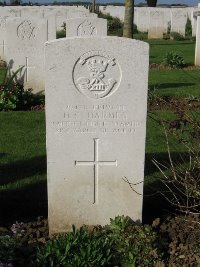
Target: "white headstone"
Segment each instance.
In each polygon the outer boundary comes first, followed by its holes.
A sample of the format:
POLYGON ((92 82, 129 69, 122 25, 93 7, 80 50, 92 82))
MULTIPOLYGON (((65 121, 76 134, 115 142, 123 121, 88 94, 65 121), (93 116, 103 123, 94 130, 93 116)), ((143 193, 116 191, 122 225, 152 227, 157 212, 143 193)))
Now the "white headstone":
POLYGON ((54 12, 50 11, 49 12, 44 10, 42 7, 28 7, 21 10, 21 17, 30 18, 30 19, 35 18, 33 19, 39 18, 43 18, 48 20, 48 40, 52 40, 56 39, 56 17, 54 12))
POLYGON ((107 20, 105 19, 97 18, 93 18, 87 17, 89 18, 80 18, 70 19, 66 20, 66 37, 77 36, 94 36, 98 35, 105 36, 107 35, 107 20))
POLYGON ((187 10, 186 10, 182 8, 173 8, 171 12, 171 32, 176 32, 184 36, 185 36, 185 28, 188 16, 187 14, 187 10))
MULTIPOLYGON (((135 21, 135 24, 137 25, 137 29, 142 32, 147 32, 149 28, 149 25, 150 21, 149 23, 150 17, 149 19, 150 13, 148 8, 138 8, 137 11, 137 21, 135 21)), ((133 19, 135 20, 135 18, 133 19)))
POLYGON ((6 41, 6 18, 8 17, 1 16, 0 19, 0 58, 1 60, 5 60, 6 59, 5 55, 6 51, 6 44, 7 46, 6 41))
POLYGON ((45 94, 46 100, 47 157, 48 165, 48 208, 50 233, 69 231, 73 223, 78 227, 84 224, 88 225, 107 224, 111 218, 123 214, 129 216, 134 220, 141 220, 142 213, 145 143, 147 98, 148 76, 148 43, 126 38, 110 37, 75 37, 46 42, 46 90, 45 94))
POLYGON ((6 40, 7 44, 6 49, 6 60, 10 67, 11 71, 15 71, 24 65, 24 67, 19 75, 19 79, 24 83, 24 89, 32 88, 36 92, 44 90, 44 45, 48 38, 48 33, 47 29, 48 24, 46 19, 36 19, 16 18, 11 19, 7 19, 6 26, 6 40))
POLYGON ((67 19, 76 18, 88 17, 90 13, 89 14, 89 10, 85 9, 87 10, 72 9, 74 10, 69 10, 67 14, 67 19))
POLYGON ((150 19, 148 35, 148 39, 161 39, 163 38, 163 34, 165 30, 164 29, 164 12, 161 11, 157 9, 158 10, 151 10, 150 13, 150 19))
POLYGON ((196 40, 195 55, 195 65, 196 65, 200 66, 200 16, 198 16, 197 19, 197 27, 196 36, 196 40))

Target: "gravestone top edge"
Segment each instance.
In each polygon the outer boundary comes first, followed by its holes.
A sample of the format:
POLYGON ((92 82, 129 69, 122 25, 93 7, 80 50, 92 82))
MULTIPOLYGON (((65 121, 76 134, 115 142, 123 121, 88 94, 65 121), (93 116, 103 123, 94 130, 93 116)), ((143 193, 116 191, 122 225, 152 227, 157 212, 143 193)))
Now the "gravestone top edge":
POLYGON ((123 37, 111 36, 92 36, 94 37, 86 36, 83 37, 79 36, 75 36, 71 37, 61 38, 45 42, 45 46, 53 45, 54 44, 63 42, 64 43, 71 40, 80 40, 78 39, 85 40, 104 40, 113 41, 115 40, 119 42, 124 42, 135 45, 141 46, 141 49, 143 46, 143 49, 149 49, 149 44, 143 41, 123 37))

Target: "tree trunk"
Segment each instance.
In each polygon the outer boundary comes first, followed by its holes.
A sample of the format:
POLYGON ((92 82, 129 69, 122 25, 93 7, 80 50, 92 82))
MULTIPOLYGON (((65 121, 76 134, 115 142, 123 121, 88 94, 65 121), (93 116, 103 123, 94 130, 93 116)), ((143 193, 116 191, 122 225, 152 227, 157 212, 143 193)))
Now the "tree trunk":
POLYGON ((156 7, 157 3, 157 0, 147 0, 147 3, 148 7, 156 7))
POLYGON ((124 22, 123 33, 123 37, 132 38, 133 38, 133 25, 134 21, 133 23, 134 13, 134 0, 126 0, 125 3, 125 13, 124 22))
POLYGON ((96 9, 95 6, 96 8, 96 0, 93 0, 92 7, 92 13, 95 13, 96 9))

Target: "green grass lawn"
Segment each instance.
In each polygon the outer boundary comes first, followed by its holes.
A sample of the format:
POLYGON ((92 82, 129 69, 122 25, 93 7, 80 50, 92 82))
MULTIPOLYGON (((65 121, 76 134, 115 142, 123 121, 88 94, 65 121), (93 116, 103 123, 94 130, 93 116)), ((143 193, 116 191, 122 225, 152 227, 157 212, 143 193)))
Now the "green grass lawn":
POLYGON ((45 136, 45 119, 44 112, 1 112, 0 115, 0 193, 0 213, 4 215, 0 215, 0 224, 4 221, 12 221, 17 220, 17 217, 21 219, 35 217, 41 214, 46 216, 47 212, 46 174, 46 159, 45 136))
POLYGON ((164 60, 163 59, 167 53, 168 52, 174 51, 183 56, 185 63, 190 64, 194 64, 195 46, 195 42, 193 41, 182 41, 164 40, 144 40, 150 44, 150 64, 153 63, 160 63, 164 60))
POLYGON ((200 69, 198 70, 186 70, 180 69, 166 70, 162 70, 150 69, 149 74, 149 87, 151 90, 155 90, 155 94, 159 95, 160 96, 182 96, 187 97, 196 96, 200 96, 200 69))

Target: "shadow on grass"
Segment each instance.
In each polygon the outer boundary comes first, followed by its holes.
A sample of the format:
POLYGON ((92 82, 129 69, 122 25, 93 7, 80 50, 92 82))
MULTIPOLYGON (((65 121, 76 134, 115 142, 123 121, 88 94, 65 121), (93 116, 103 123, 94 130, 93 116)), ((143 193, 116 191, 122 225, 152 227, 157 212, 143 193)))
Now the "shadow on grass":
MULTIPOLYGON (((159 179, 159 177, 162 178, 162 174, 158 175, 159 171, 155 165, 153 164, 152 159, 155 159, 159 162, 165 165, 169 166, 169 157, 168 153, 148 153, 145 157, 145 176, 151 176, 153 181, 153 182, 148 181, 144 186, 143 205, 143 223, 147 223, 151 224, 154 219, 158 217, 160 218, 164 218, 167 216, 175 213, 175 211, 171 205, 169 204, 161 193, 165 192, 166 188, 163 184, 159 179), (155 177, 154 175, 155 172, 155 177)), ((175 169, 176 165, 180 166, 180 164, 189 163, 189 153, 183 152, 172 152, 170 153, 175 169)))
POLYGON ((156 45, 161 46, 165 46, 170 45, 170 46, 189 45, 189 44, 193 45, 194 43, 195 42, 188 41, 182 42, 184 41, 176 41, 174 44, 174 41, 171 41, 171 44, 169 40, 169 42, 160 43, 156 43, 155 41, 155 43, 151 41, 149 42, 150 44, 150 46, 158 46, 156 45))
POLYGON ((4 191, 0 193, 0 225, 6 225, 14 223, 17 221, 30 221, 35 218, 39 216, 47 216, 47 186, 46 181, 41 181, 36 184, 32 184, 15 190, 4 191))
POLYGON ((32 158, 26 160, 22 160, 2 165, 0 163, 0 185, 4 185, 10 183, 18 181, 24 178, 30 177, 36 175, 40 175, 46 173, 46 168, 47 170, 46 163, 46 155, 38 157, 32 158))
POLYGON ((164 219, 168 216, 174 214, 175 214, 175 210, 173 208, 160 192, 163 190, 164 192, 164 189, 163 184, 159 181, 154 181, 149 187, 148 185, 144 187, 143 204, 143 223, 148 224, 152 224, 152 223, 155 218, 159 218, 164 219))
MULTIPOLYGON (((153 164, 152 160, 155 159, 159 162, 162 163, 170 165, 169 164, 169 156, 167 152, 163 153, 146 153, 145 158, 145 176, 151 175, 155 172, 157 172, 159 171, 155 165, 153 164)), ((189 163, 189 153, 185 152, 171 152, 170 154, 174 164, 176 167, 176 164, 180 164, 189 163)))

